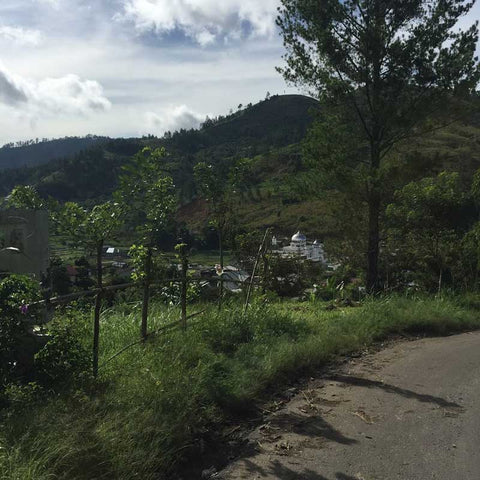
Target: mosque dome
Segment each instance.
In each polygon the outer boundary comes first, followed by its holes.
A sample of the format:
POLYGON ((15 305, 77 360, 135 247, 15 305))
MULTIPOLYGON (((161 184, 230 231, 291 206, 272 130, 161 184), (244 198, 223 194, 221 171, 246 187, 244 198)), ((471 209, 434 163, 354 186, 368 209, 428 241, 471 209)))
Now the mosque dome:
POLYGON ((299 231, 297 233, 292 236, 291 241, 295 243, 304 242, 306 242, 306 236, 299 231))

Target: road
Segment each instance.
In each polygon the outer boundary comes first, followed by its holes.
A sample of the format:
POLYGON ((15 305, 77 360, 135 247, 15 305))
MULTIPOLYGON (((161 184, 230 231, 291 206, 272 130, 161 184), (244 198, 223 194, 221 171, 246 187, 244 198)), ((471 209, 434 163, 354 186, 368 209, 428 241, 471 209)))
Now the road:
POLYGON ((258 479, 307 480, 480 480, 480 331, 443 338, 433 338, 397 343, 379 352, 354 359, 319 379, 313 379, 282 409, 268 416, 263 424, 250 435, 250 443, 256 447, 250 456, 237 460, 216 477, 225 480, 258 479))

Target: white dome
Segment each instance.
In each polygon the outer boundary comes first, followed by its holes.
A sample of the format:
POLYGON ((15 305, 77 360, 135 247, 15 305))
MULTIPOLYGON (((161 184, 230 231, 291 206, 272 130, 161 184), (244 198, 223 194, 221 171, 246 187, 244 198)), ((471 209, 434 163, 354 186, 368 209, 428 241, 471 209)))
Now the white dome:
POLYGON ((299 231, 297 233, 292 236, 291 241, 294 242, 306 242, 306 236, 304 235, 299 231))

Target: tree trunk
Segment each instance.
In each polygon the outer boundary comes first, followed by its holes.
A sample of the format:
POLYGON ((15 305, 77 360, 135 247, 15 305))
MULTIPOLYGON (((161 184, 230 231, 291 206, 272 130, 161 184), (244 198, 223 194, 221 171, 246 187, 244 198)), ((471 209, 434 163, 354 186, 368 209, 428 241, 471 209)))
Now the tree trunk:
POLYGON ((438 285, 438 289, 437 294, 440 295, 442 287, 443 273, 443 269, 444 268, 440 267, 439 272, 438 285))
POLYGON ((378 172, 380 164, 380 153, 377 142, 371 141, 371 148, 370 170, 371 184, 368 196, 368 206, 369 210, 368 215, 368 233, 367 264, 366 287, 368 293, 376 293, 379 289, 378 267, 379 253, 380 231, 379 221, 381 205, 381 195, 378 183, 378 172))
POLYGON ((97 287, 99 291, 96 296, 95 302, 94 317, 93 351, 93 376, 97 378, 98 372, 99 344, 100 328, 100 314, 103 295, 102 260, 103 240, 97 244, 96 260, 97 266, 97 287))
POLYGON ((221 229, 219 229, 218 234, 219 245, 220 263, 221 269, 223 270, 224 265, 224 261, 223 242, 223 233, 221 229))
POLYGON ((149 246, 147 250, 147 256, 145 262, 145 276, 143 292, 142 312, 141 327, 141 335, 144 341, 147 337, 148 317, 149 304, 150 292, 151 274, 152 254, 152 247, 149 246))

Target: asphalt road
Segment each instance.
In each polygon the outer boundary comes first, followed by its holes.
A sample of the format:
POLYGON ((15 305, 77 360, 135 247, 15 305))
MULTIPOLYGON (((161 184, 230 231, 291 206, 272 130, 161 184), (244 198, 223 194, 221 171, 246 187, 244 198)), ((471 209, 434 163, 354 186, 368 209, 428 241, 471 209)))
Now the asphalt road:
POLYGON ((392 479, 419 480, 480 480, 480 332, 476 332, 443 338, 425 339, 398 343, 382 351, 352 360, 343 367, 321 379, 312 380, 308 386, 300 390, 287 406, 267 417, 263 425, 250 435, 250 439, 255 451, 247 458, 238 459, 216 477, 227 480, 249 479, 316 480, 388 480, 392 479))

